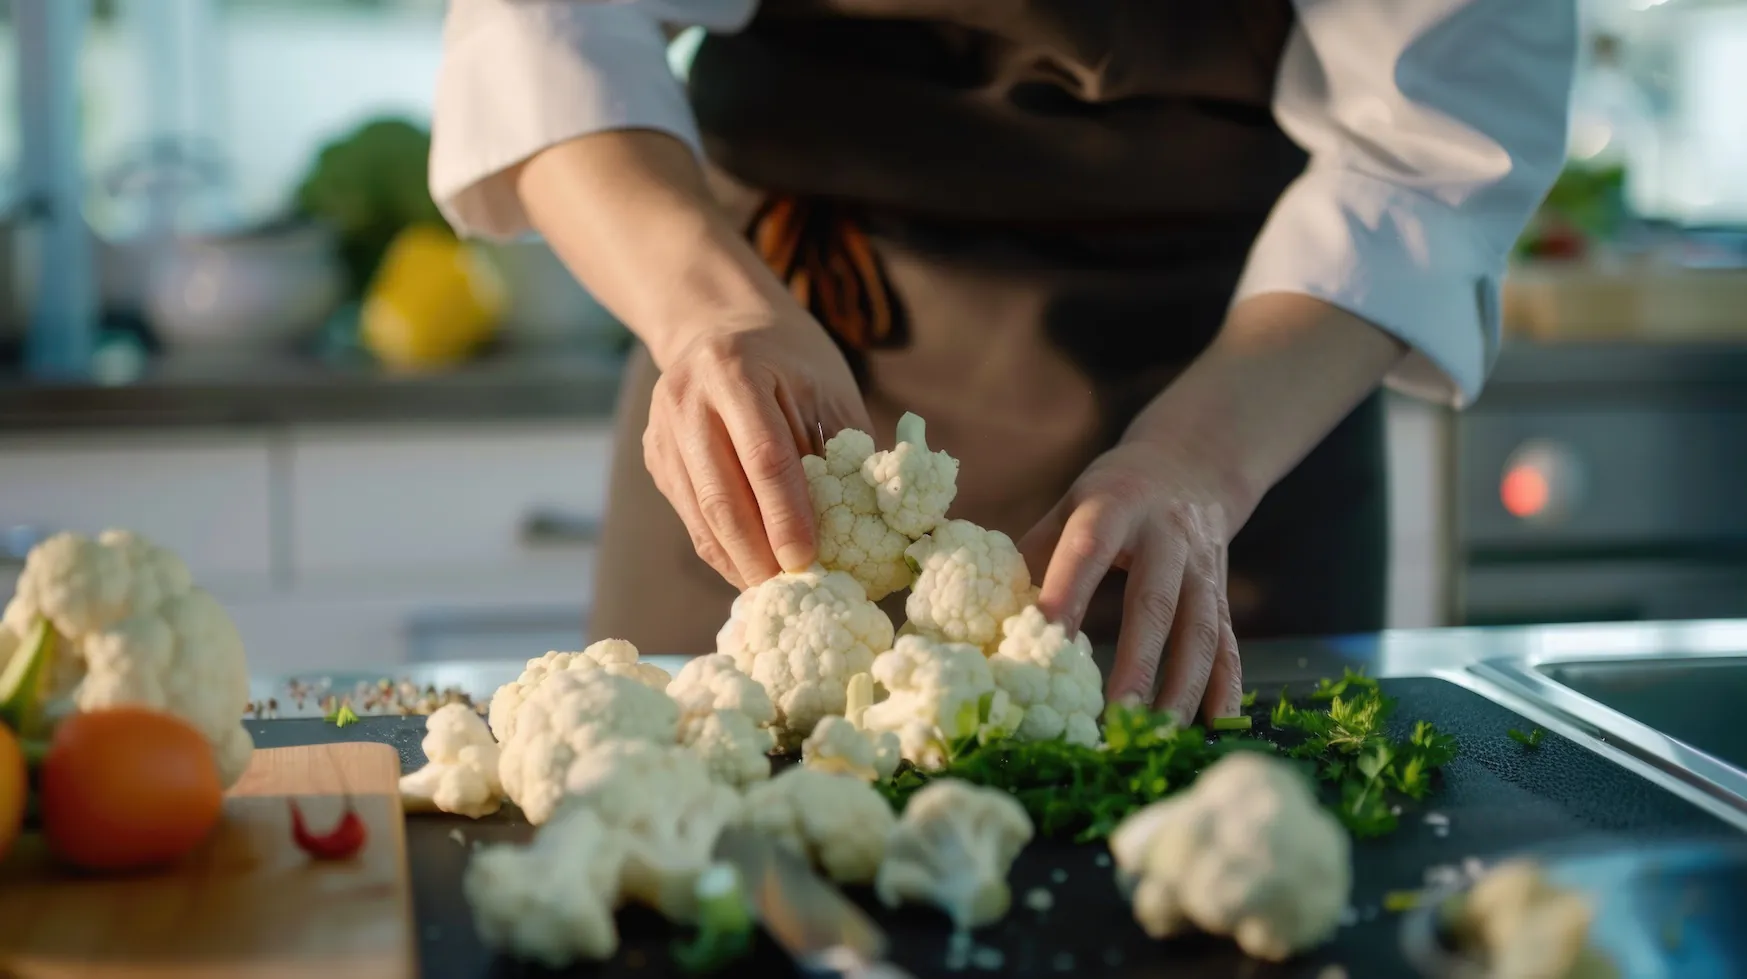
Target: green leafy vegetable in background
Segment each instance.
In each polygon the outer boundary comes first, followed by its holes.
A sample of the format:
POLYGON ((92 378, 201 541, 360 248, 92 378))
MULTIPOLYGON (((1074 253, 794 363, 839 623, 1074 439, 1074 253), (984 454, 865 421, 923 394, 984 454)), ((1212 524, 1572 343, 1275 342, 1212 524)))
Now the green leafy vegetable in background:
POLYGON ((324 720, 338 727, 344 727, 359 721, 359 716, 354 710, 349 702, 341 701, 324 714, 324 720))
POLYGON ((323 147, 295 193, 295 210, 301 215, 331 224, 341 238, 341 257, 351 281, 351 296, 362 295, 393 238, 410 225, 422 223, 445 224, 428 190, 429 131, 411 122, 396 118, 380 118, 365 122, 358 128, 323 147))
POLYGON ((1529 734, 1513 728, 1507 732, 1508 737, 1522 745, 1527 749, 1533 750, 1540 748, 1545 736, 1545 732, 1537 726, 1529 734))

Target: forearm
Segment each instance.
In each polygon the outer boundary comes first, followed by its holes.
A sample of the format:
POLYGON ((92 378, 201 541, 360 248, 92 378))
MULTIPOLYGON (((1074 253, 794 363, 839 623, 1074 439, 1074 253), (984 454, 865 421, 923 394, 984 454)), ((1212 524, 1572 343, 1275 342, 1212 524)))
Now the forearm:
POLYGON ((618 130, 592 134, 551 146, 524 163, 515 177, 517 192, 533 224, 584 287, 648 346, 657 364, 663 366, 702 331, 766 321, 772 308, 790 301, 780 283, 715 203, 691 150, 670 135, 646 130, 618 130))
POLYGON ((1408 351, 1400 341, 1345 311, 1306 295, 1269 292, 1236 303, 1216 341, 1174 383, 1153 400, 1131 425, 1125 438, 1168 445, 1175 453, 1200 462, 1240 513, 1231 516, 1244 521, 1265 492, 1280 480, 1374 389, 1408 351))

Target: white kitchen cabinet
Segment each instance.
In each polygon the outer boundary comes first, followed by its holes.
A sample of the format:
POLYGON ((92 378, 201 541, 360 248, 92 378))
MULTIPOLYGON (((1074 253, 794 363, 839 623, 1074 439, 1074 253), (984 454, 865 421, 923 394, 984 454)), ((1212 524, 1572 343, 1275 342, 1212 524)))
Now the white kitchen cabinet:
POLYGON ((66 530, 94 533, 114 526, 139 532, 179 553, 198 579, 228 593, 252 593, 267 588, 273 569, 273 468, 269 437, 210 433, 151 435, 115 433, 101 436, 23 437, 0 440, 0 529, 23 528, 43 534, 66 530))

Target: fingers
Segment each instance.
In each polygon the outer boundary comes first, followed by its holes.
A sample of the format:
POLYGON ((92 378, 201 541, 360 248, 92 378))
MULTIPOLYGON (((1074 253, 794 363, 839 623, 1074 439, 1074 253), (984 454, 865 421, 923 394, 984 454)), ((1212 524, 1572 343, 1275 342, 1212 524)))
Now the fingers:
POLYGON ((1017 546, 1026 563, 1027 569, 1034 579, 1039 569, 1047 569, 1054 550, 1064 528, 1067 516, 1071 511, 1071 507, 1066 500, 1060 502, 1047 514, 1019 541, 1017 546))
POLYGON ((665 429, 652 423, 644 437, 645 463, 658 488, 675 509, 692 541, 694 550, 702 560, 737 589, 744 589, 745 583, 725 551, 716 540, 697 505, 695 492, 677 449, 664 435, 665 429))
POLYGON ((1234 632, 1227 615, 1221 621, 1219 646, 1201 705, 1203 718, 1210 723, 1214 718, 1238 716, 1242 711, 1243 685, 1242 667, 1234 632))
POLYGON ((1047 565, 1039 599, 1040 608, 1048 619, 1062 624, 1071 634, 1079 629, 1096 588, 1122 552, 1137 518, 1131 512, 1100 498, 1075 507, 1065 521, 1047 565))
POLYGON ((1163 653, 1177 615, 1188 562, 1188 541, 1155 533, 1131 563, 1124 595, 1124 612, 1115 661, 1108 682, 1108 697, 1113 700, 1128 696, 1137 697, 1144 701, 1151 698, 1163 653))
POLYGON ((795 423, 778 399, 755 396, 727 397, 720 402, 721 416, 758 512, 749 528, 762 527, 764 533, 763 550, 753 549, 758 560, 765 551, 773 555, 781 570, 800 571, 810 566, 816 557, 812 508, 795 436, 795 423))
POLYGON ((745 586, 756 585, 781 571, 764 529, 764 525, 758 504, 731 439, 719 417, 701 407, 686 413, 670 431, 677 442, 679 455, 692 486, 694 502, 704 524, 727 555, 745 586))
POLYGON ((1194 717, 1207 689, 1220 641, 1218 582, 1214 556, 1198 548, 1184 576, 1177 620, 1172 624, 1170 645, 1162 683, 1154 705, 1159 709, 1169 710, 1185 722, 1194 717))

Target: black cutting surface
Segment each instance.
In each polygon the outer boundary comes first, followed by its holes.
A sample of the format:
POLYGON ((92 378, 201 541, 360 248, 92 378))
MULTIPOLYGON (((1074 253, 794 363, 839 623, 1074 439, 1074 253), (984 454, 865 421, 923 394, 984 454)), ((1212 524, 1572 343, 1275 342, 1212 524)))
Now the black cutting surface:
MULTIPOLYGON (((916 907, 887 912, 864 893, 851 892, 888 929, 895 961, 922 979, 984 975, 1175 979, 1315 977, 1330 964, 1342 964, 1350 976, 1371 979, 1410 974, 1399 949, 1395 917, 1378 907, 1385 892, 1422 887, 1427 868, 1580 836, 1615 835, 1634 841, 1681 837, 1739 837, 1726 823, 1573 743, 1549 733, 1539 749, 1528 750, 1506 737, 1509 728, 1529 729, 1522 717, 1454 684, 1434 679, 1383 680, 1385 691, 1399 699, 1396 724, 1425 720, 1458 737, 1460 753, 1426 803, 1406 809, 1395 835, 1355 843, 1354 924, 1342 927, 1333 943, 1290 964, 1268 965, 1247 960, 1228 943, 1202 938, 1153 943, 1136 927, 1107 867, 1097 865, 1103 847, 1038 841, 1026 849, 1011 872, 1015 908, 1004 921, 976 934, 976 947, 1000 950, 999 963, 985 954, 956 970, 947 965, 948 927, 941 916, 916 907), (1026 892, 1039 886, 1052 891, 1053 907, 1040 913, 1025 905, 1026 892), (1447 835, 1441 836, 1422 817, 1428 811, 1449 817, 1447 835)), ((407 835, 423 974, 428 979, 551 976, 548 971, 493 957, 476 939, 459 886, 472 841, 526 841, 533 829, 519 819, 501 815, 480 821, 441 815, 409 817, 407 835)), ((342 729, 318 720, 249 721, 259 747, 365 740, 392 743, 401 753, 404 771, 422 765, 422 718, 368 718, 342 729)), ((673 974, 664 951, 674 932, 650 912, 621 912, 622 950, 615 960, 562 973, 580 977, 653 977, 673 974)), ((762 939, 759 951, 732 975, 761 977, 793 974, 785 957, 762 939)))

